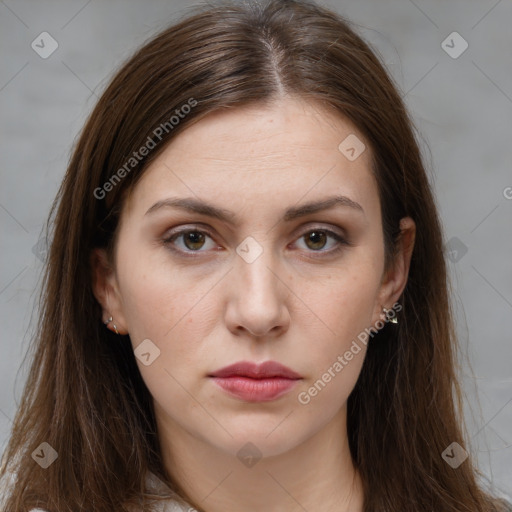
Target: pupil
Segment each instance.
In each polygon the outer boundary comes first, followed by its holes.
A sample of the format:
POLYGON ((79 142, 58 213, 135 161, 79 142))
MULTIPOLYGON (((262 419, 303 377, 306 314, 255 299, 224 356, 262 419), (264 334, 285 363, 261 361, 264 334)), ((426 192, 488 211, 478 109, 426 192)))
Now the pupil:
POLYGON ((197 247, 191 247, 189 246, 189 242, 193 245, 198 243, 200 247, 203 242, 204 242, 204 236, 202 233, 196 232, 189 232, 185 238, 187 247, 190 248, 199 248, 197 247))
POLYGON ((309 234, 309 240, 313 242, 313 248, 317 248, 315 249, 322 248, 325 244, 325 233, 321 232, 316 232, 314 231, 309 234))

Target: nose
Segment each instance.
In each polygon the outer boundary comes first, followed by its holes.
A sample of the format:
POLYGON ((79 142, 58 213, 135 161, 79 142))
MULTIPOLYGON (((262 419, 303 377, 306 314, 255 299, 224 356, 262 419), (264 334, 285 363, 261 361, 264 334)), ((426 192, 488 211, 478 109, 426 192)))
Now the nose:
POLYGON ((245 335, 260 338, 276 337, 283 334, 289 328, 290 316, 287 301, 290 293, 283 270, 277 265, 269 251, 265 249, 255 261, 248 263, 242 257, 237 257, 235 261, 235 267, 230 274, 229 298, 226 308, 225 319, 228 329, 237 336, 245 335))

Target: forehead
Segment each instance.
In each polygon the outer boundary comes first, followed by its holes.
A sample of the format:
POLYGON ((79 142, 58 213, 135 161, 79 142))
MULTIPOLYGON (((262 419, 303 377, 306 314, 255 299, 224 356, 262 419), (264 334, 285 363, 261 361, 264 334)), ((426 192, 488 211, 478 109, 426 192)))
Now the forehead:
MULTIPOLYGON (((259 161, 268 160, 268 165, 277 164, 285 164, 293 161, 294 156, 306 157, 309 161, 319 155, 329 155, 338 156, 340 142, 350 135, 355 135, 362 141, 363 137, 352 123, 343 116, 327 109, 317 102, 307 102, 301 99, 289 97, 266 105, 259 104, 215 111, 189 127, 171 142, 168 149, 177 158, 181 152, 186 156, 213 161, 217 158, 227 161, 243 162, 249 170, 256 168, 253 164, 255 156, 259 161)), ((367 160, 369 153, 361 155, 363 162, 367 160)))
POLYGON ((213 112, 188 127, 173 140, 146 170, 130 198, 130 209, 149 208, 154 202, 165 198, 166 194, 215 198, 221 203, 239 209, 249 202, 254 205, 264 203, 269 209, 273 200, 285 207, 298 201, 315 199, 323 195, 337 193, 349 196, 355 201, 374 205, 377 194, 376 184, 371 171, 371 152, 362 135, 348 119, 324 108, 318 103, 313 103, 294 98, 286 98, 269 105, 252 105, 213 112), (347 146, 354 146, 357 158, 347 158, 347 146))

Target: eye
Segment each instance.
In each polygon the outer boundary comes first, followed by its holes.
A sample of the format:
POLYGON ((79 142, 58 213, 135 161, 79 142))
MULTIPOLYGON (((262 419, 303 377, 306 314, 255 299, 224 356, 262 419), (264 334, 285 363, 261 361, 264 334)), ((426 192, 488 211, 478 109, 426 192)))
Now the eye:
POLYGON ((216 247, 208 233, 194 229, 189 229, 187 230, 183 230, 172 235, 164 240, 165 244, 171 246, 173 245, 183 252, 205 252, 199 250, 205 246, 210 249, 216 247), (207 239, 211 239, 211 244, 209 248, 205 243, 207 239), (182 244, 176 244, 175 241, 181 239, 182 244))
POLYGON ((347 241, 335 232, 325 229, 317 229, 315 228, 303 234, 299 240, 304 242, 305 246, 314 252, 329 252, 329 253, 341 250, 343 245, 349 245, 348 241, 347 241), (325 249, 328 244, 329 238, 332 241, 329 247, 325 249))
MULTIPOLYGON (((210 249, 218 248, 209 233, 202 230, 194 229, 184 229, 170 235, 163 240, 164 244, 172 250, 183 254, 197 252, 205 252, 210 249)), ((304 241, 306 252, 327 253, 334 253, 351 244, 341 236, 331 230, 319 228, 314 228, 304 233, 297 241, 304 241), (329 239, 332 239, 329 245, 329 239), (325 249, 326 245, 329 248, 325 249)))

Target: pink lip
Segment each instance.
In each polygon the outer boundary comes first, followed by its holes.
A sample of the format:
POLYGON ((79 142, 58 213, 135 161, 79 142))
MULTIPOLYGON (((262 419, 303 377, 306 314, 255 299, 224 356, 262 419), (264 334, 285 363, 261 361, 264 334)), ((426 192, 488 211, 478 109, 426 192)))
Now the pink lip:
POLYGON ((243 400, 253 402, 261 402, 275 400, 289 391, 302 377, 292 370, 276 362, 272 361, 265 362, 259 365, 251 362, 246 362, 242 361, 223 368, 209 375, 214 381, 219 386, 226 392, 243 400))

